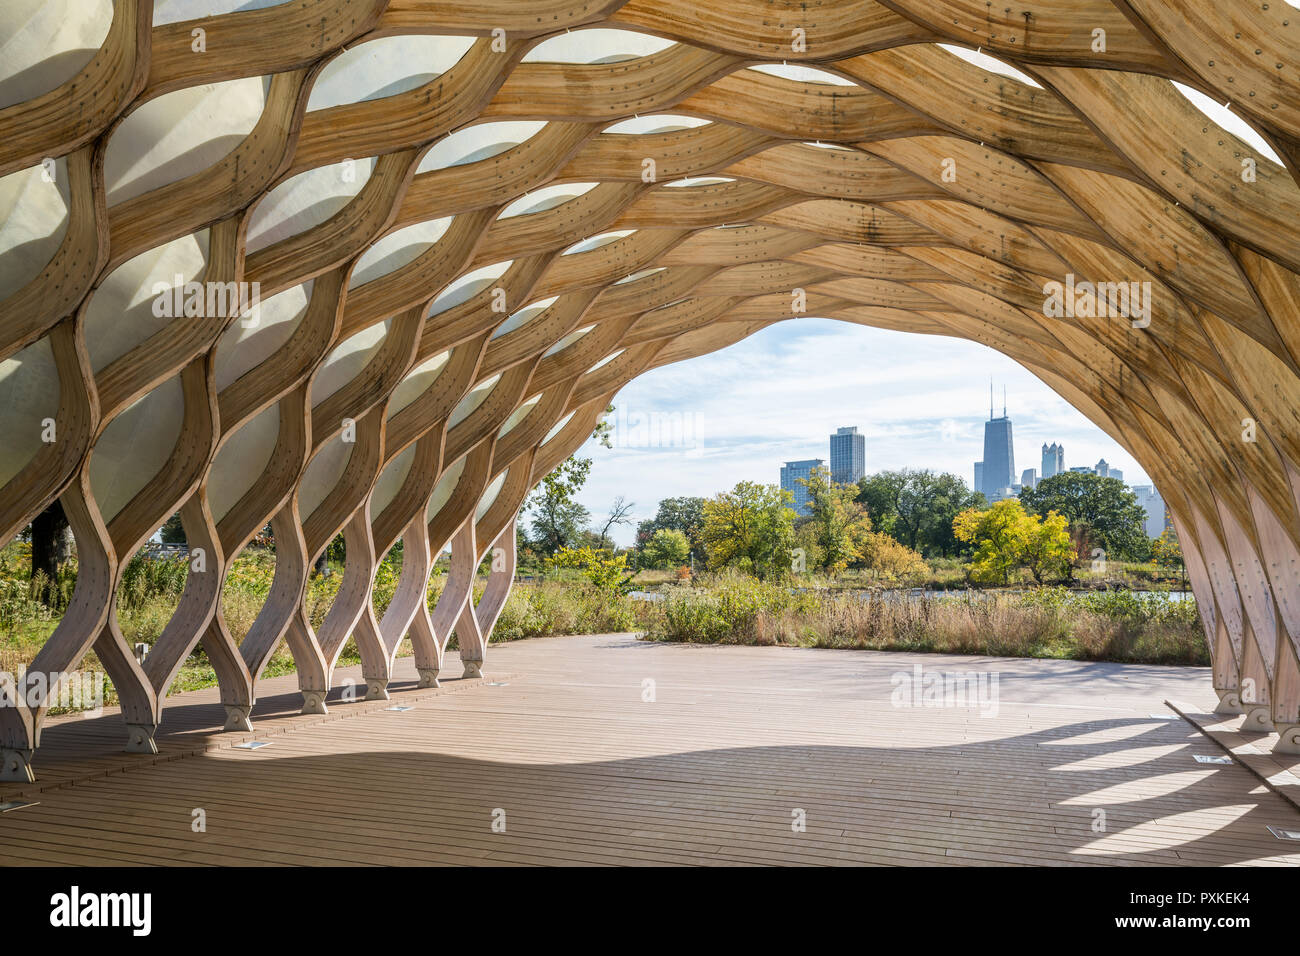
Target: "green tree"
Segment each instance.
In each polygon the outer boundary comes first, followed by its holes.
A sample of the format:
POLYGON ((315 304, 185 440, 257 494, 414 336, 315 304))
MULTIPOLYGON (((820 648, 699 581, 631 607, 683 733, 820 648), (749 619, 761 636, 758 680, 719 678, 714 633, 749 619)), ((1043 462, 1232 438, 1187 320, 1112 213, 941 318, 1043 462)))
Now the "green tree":
POLYGON ((792 559, 792 571, 796 572, 819 568, 824 565, 824 553, 819 540, 818 530, 809 519, 800 519, 796 516, 793 544, 795 557, 802 555, 802 566, 792 559))
MULTIPOLYGON (((542 479, 525 501, 519 512, 530 511, 532 536, 528 550, 545 555, 551 555, 564 548, 573 547, 579 543, 591 517, 589 510, 576 501, 576 496, 586 482, 593 459, 580 457, 575 454, 564 461, 542 479)), ((602 419, 594 428, 590 439, 607 448, 612 448, 612 426, 602 419)), ((615 407, 611 405, 605 409, 605 415, 612 413, 615 407)))
POLYGON ((331 573, 330 564, 344 565, 346 561, 346 544, 344 534, 340 532, 322 549, 313 564, 312 573, 328 577, 331 573))
POLYGON ((1067 579, 1076 554, 1070 540, 1066 519, 1052 512, 1044 519, 1026 512, 1018 499, 1005 499, 984 510, 973 508, 961 512, 954 520, 954 534, 958 540, 971 546, 974 553, 969 575, 974 582, 1007 585, 1012 571, 1026 566, 1040 584, 1050 576, 1067 579))
POLYGON ((926 470, 882 471, 859 482, 857 500, 864 505, 875 529, 890 534, 909 548, 933 556, 944 556, 957 553, 961 548, 952 531, 954 517, 964 509, 985 505, 984 495, 970 489, 959 476, 926 470))
POLYGON ((841 485, 833 482, 828 468, 815 468, 807 479, 798 479, 808 490, 810 513, 807 524, 812 529, 817 553, 817 566, 830 574, 837 574, 861 557, 865 537, 871 529, 871 522, 864 506, 856 500, 858 489, 856 485, 841 485))
POLYGON ((706 550, 709 568, 716 569, 731 566, 762 577, 780 576, 789 573, 793 538, 794 512, 789 506, 793 499, 792 495, 776 486, 742 481, 730 492, 724 492, 705 502, 703 509, 703 526, 701 534, 706 550))
POLYGON ((677 568, 688 562, 690 555, 690 542, 683 532, 669 528, 662 528, 656 531, 641 551, 640 563, 643 567, 658 570, 677 568))
POLYGON ((161 541, 166 544, 186 544, 187 540, 180 512, 176 512, 162 526, 159 531, 161 541))
POLYGON ((950 473, 936 473, 927 470, 908 473, 909 480, 900 499, 898 528, 904 533, 897 535, 904 544, 927 555, 944 556, 958 553, 960 545, 952 531, 952 523, 957 514, 968 508, 986 506, 983 494, 970 489, 961 477, 950 473))
POLYGON ((899 509, 899 502, 906 479, 906 473, 898 471, 883 471, 859 480, 857 501, 865 507, 873 527, 876 531, 893 535, 899 509))
POLYGON ((1150 545, 1145 532, 1145 512, 1132 492, 1118 479, 1087 473, 1065 472, 1041 480, 1036 487, 1022 490, 1018 498, 1028 511, 1044 517, 1052 510, 1063 516, 1082 547, 1088 550, 1099 546, 1111 560, 1145 561, 1149 557, 1150 545))
POLYGON ((683 496, 666 498, 660 501, 654 518, 641 521, 637 526, 636 540, 638 548, 644 548, 658 530, 673 530, 681 532, 687 537, 692 555, 699 561, 705 561, 705 552, 701 535, 703 524, 703 510, 705 499, 701 497, 683 496))
POLYGON ((527 500, 526 506, 532 513, 532 542, 536 550, 546 556, 577 544, 590 519, 590 513, 586 507, 577 502, 575 496, 586 481, 592 463, 591 459, 574 457, 567 459, 542 479, 527 500))

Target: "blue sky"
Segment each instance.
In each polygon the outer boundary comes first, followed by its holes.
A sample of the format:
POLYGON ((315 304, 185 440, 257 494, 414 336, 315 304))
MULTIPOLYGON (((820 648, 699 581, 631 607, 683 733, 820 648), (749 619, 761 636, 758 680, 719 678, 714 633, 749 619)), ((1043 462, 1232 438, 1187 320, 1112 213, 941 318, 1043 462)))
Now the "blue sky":
MULTIPOLYGON (((579 497, 598 523, 618 494, 635 503, 635 520, 653 516, 660 498, 683 495, 711 496, 746 479, 776 484, 784 460, 829 457, 828 436, 839 426, 856 425, 866 437, 866 473, 905 468, 952 471, 973 485, 973 463, 982 457, 983 423, 988 417, 989 376, 995 381, 998 415, 1005 383, 1014 432, 1016 470, 1039 466, 1042 443, 1064 442, 1067 467, 1095 464, 1101 457, 1123 470, 1126 484, 1147 483, 1146 476, 1127 452, 1027 370, 992 349, 963 340, 882 330, 824 319, 812 318, 781 322, 725 350, 655 370, 629 383, 615 398, 615 449, 586 444, 581 453, 594 459, 589 480, 579 497)), ((615 530, 614 539, 624 545, 632 542, 634 524, 615 530)))

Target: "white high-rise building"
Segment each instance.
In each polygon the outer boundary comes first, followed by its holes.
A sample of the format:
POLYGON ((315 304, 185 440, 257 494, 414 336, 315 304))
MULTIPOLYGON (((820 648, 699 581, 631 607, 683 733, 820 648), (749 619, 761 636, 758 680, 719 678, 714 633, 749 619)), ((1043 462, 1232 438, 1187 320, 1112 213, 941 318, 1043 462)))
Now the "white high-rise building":
POLYGON ((1139 505, 1144 509, 1146 516, 1144 524, 1147 536, 1152 539, 1160 537, 1166 526, 1166 507, 1162 497, 1153 485, 1141 485, 1130 488, 1137 497, 1139 505))

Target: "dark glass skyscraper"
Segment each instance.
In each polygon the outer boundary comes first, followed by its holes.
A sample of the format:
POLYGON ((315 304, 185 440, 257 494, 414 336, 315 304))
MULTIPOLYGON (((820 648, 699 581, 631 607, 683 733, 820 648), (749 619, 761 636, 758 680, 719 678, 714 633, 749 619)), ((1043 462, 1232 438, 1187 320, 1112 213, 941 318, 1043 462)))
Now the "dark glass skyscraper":
POLYGON ((833 482, 843 484, 852 484, 860 480, 865 474, 865 436, 858 434, 857 426, 838 428, 836 433, 829 436, 830 454, 830 469, 833 482))
POLYGON ((985 424, 983 465, 982 472, 984 488, 980 489, 989 501, 1003 497, 1004 490, 1017 483, 1014 460, 1012 424, 1004 409, 1003 417, 992 418, 985 424))
POLYGON ((1003 416, 995 418, 993 414, 991 385, 990 404, 990 418, 985 425, 983 461, 976 466, 976 490, 982 493, 989 502, 1001 499, 1013 485, 1017 484, 1017 475, 1015 470, 1012 428, 1011 421, 1006 412, 1005 399, 1003 416))

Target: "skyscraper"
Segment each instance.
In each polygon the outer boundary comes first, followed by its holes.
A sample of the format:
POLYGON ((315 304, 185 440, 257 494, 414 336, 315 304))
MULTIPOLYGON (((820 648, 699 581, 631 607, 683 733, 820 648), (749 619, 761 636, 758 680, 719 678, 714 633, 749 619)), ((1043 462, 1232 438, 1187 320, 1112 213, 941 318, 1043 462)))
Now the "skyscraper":
POLYGON ((1147 536, 1152 539, 1160 537, 1166 527, 1166 505, 1158 490, 1152 485, 1144 485, 1131 487, 1145 513, 1144 525, 1147 536))
POLYGON ((1045 479, 1065 471, 1064 458, 1064 444, 1053 443, 1052 445, 1043 444, 1042 451, 1040 478, 1045 479))
POLYGON ((1094 473, 1101 477, 1109 477, 1123 481, 1123 471, 1113 467, 1103 458, 1097 464, 1094 469, 1094 473))
POLYGON ((1038 474, 1036 469, 1030 468, 1022 472, 1020 483, 1022 488, 1028 488, 1032 489, 1036 486, 1038 479, 1038 474))
POLYGON ((860 480, 865 474, 865 436, 859 434, 856 426, 838 428, 835 434, 829 436, 831 477, 834 482, 842 484, 852 484, 860 480))
POLYGON ((1007 414, 1004 395, 1004 414, 996 419, 993 414, 991 385, 990 419, 985 425, 983 462, 982 467, 982 485, 976 489, 981 491, 990 503, 1009 495, 1009 490, 1016 482, 1014 459, 1012 424, 1007 414))
POLYGON ((825 467, 825 459, 811 459, 786 462, 782 467, 780 473, 780 485, 783 490, 791 491, 794 499, 792 508, 798 516, 807 517, 811 512, 807 487, 798 480, 808 479, 813 469, 825 467))

